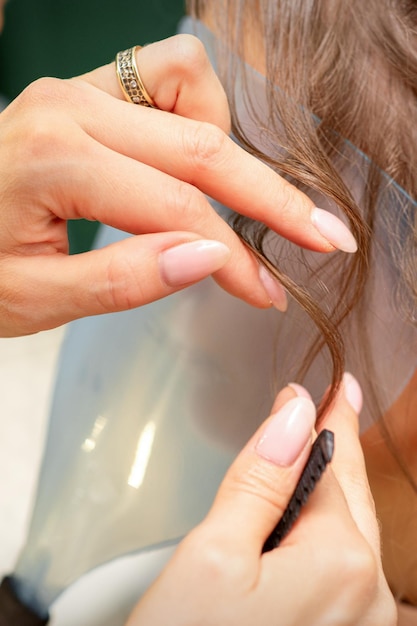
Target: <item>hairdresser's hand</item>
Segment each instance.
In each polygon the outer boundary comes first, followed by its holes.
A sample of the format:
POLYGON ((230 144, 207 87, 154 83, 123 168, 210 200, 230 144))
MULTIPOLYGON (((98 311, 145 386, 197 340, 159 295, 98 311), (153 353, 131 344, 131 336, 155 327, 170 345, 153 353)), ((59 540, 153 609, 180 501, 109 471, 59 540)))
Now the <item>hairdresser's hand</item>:
POLYGON ((227 474, 208 516, 180 545, 166 568, 135 609, 126 626, 149 624, 156 626, 219 626, 307 626, 395 626, 397 610, 382 573, 378 529, 368 485, 358 435, 357 417, 347 397, 356 405, 361 401, 356 381, 348 376, 345 380, 346 395, 340 392, 333 409, 322 424, 335 432, 335 455, 332 468, 327 470, 292 530, 277 549, 261 555, 262 546, 285 509, 311 447, 310 439, 315 417, 314 407, 310 399, 296 396, 291 387, 279 393, 274 409, 280 411, 264 425, 238 457, 227 474))
POLYGON ((335 249, 331 242, 344 246, 346 231, 339 238, 333 224, 313 223, 311 201, 237 146, 228 137, 230 118, 226 97, 197 38, 181 35, 148 46, 137 52, 137 62, 146 87, 161 110, 132 105, 124 100, 116 76, 114 63, 72 80, 42 79, 29 86, 0 116, 0 335, 24 334, 51 327, 81 316, 131 308, 165 296, 212 273, 225 289, 259 307, 285 306, 285 295, 270 279, 260 280, 258 262, 233 232, 212 210, 204 194, 208 194, 238 211, 263 221, 299 244, 324 252, 335 249), (96 220, 138 235, 100 251, 68 257, 66 220, 79 218, 96 220))

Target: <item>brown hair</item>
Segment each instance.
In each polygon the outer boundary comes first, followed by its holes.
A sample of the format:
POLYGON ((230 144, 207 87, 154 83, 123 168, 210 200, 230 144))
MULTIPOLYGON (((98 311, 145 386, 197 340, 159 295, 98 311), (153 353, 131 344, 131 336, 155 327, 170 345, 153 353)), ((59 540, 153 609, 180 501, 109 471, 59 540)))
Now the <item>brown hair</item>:
MULTIPOLYGON (((229 51, 218 68, 231 105, 234 135, 242 145, 306 192, 319 193, 330 200, 344 213, 359 244, 357 255, 332 254, 309 274, 318 278, 326 268, 338 279, 331 286, 338 294, 330 310, 322 310, 313 294, 294 277, 282 270, 282 259, 272 258, 264 245, 269 233, 264 226, 237 215, 232 225, 316 323, 319 333, 314 345, 307 350, 300 374, 301 380, 324 343, 328 348, 333 365, 332 390, 336 390, 344 368, 343 326, 354 310, 360 315, 366 305, 365 293, 368 280, 376 211, 381 190, 386 183, 385 172, 413 199, 417 197, 417 6, 414 0, 219 0, 188 0, 188 10, 194 16, 207 21, 229 51), (244 72, 242 59, 255 64, 266 77, 268 110, 267 124, 257 117, 257 109, 248 92, 243 93, 255 122, 262 130, 262 143, 268 146, 268 153, 258 146, 241 126, 236 112, 235 81, 238 72, 244 72), (345 138, 369 157, 364 183, 364 194, 359 207, 335 163, 345 138)), ((413 211, 407 218, 407 233, 393 251, 398 275, 414 300, 407 317, 413 322, 417 271, 415 259, 416 228, 414 212, 415 206, 412 201, 413 211)), ((362 328, 363 353, 366 360, 366 328, 362 328)), ((372 362, 365 365, 372 380, 372 362)))

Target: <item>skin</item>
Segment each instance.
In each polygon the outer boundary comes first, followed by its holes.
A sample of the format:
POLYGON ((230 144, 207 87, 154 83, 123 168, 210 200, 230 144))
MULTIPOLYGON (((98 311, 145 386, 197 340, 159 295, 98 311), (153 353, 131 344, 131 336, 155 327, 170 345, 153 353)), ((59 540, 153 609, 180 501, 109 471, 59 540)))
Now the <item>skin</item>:
MULTIPOLYGON (((413 605, 417 605, 417 561, 415 557, 415 547, 417 540, 415 520, 417 515, 417 504, 415 493, 404 473, 386 443, 378 424, 364 434, 361 438, 368 474, 382 536, 384 572, 396 597, 405 599, 413 605)), ((417 413, 417 374, 415 374, 384 420, 388 427, 396 446, 415 480, 417 476, 416 447, 417 431, 414 420, 409 418, 417 413)), ((245 60, 263 75, 266 71, 263 65, 264 53, 262 38, 254 25, 248 22, 245 25, 250 43, 245 49, 245 60)), ((398 609, 398 626, 417 626, 417 610, 399 602, 398 609)), ((209 11, 215 6, 210 4, 203 20, 214 32, 216 28, 216 16, 209 11)))
MULTIPOLYGON (((366 474, 363 456, 358 437, 358 418, 342 391, 322 425, 333 430, 337 444, 331 470, 326 472, 292 531, 275 551, 261 555, 262 545, 282 513, 294 488, 311 443, 307 444, 290 467, 278 466, 257 455, 255 446, 264 426, 248 443, 229 470, 207 517, 180 545, 169 564, 135 609, 126 626, 145 624, 182 626, 241 625, 245 626, 281 624, 322 626, 339 624, 356 626, 397 625, 397 612, 382 571, 378 527, 366 474)), ((291 388, 285 388, 277 398, 273 411, 295 394, 291 388)))
POLYGON ((73 80, 42 79, 32 84, 0 115, 0 285, 0 337, 37 332, 83 316, 127 309, 161 298, 191 283, 169 285, 161 274, 160 253, 177 245, 202 239, 222 242, 230 251, 226 259, 207 268, 196 280, 211 274, 230 293, 257 307, 269 307, 272 301, 259 278, 259 264, 226 223, 211 208, 204 193, 238 211, 268 224, 272 229, 303 246, 327 253, 335 249, 318 231, 311 222, 312 201, 238 146, 227 135, 231 124, 225 95, 198 40, 192 36, 182 35, 147 46, 136 55, 147 89, 161 110, 144 108, 124 101, 112 64, 73 80), (104 249, 68 257, 67 220, 81 218, 100 221, 136 235, 104 249))
MULTIPOLYGON (((197 40, 190 37, 178 37, 148 46, 138 53, 138 62, 144 82, 160 110, 143 109, 123 101, 112 64, 69 82, 46 78, 32 85, 0 115, 0 250, 1 334, 5 336, 35 332, 83 316, 137 306, 164 296, 183 286, 168 285, 161 274, 159 259, 164 250, 203 238, 223 242, 231 252, 222 267, 206 268, 227 291, 258 307, 270 306, 270 299, 259 279, 257 262, 206 202, 205 193, 239 211, 260 221, 299 244, 325 253, 334 249, 313 226, 310 217, 313 207, 311 201, 228 140, 229 118, 226 99, 197 40), (105 249, 69 258, 65 220, 80 217, 95 219, 130 232, 135 236, 105 249)), ((255 434, 229 471, 207 518, 182 542, 169 565, 136 608, 128 624, 274 624, 278 614, 285 624, 314 624, 395 625, 396 610, 382 572, 378 529, 358 437, 357 415, 342 392, 323 425, 334 430, 338 444, 332 470, 326 474, 292 532, 279 549, 260 557, 261 546, 284 510, 312 444, 308 442, 292 464, 284 468, 259 456, 254 447, 260 433, 255 434)), ((277 397, 274 412, 295 395, 289 387, 277 397)))
MULTIPOLYGON (((417 541, 417 531, 415 521, 417 514, 417 505, 415 493, 397 461, 387 445, 377 423, 361 437, 368 470, 368 474, 381 524, 384 568, 388 579, 395 594, 417 606, 417 563, 414 547, 417 541)), ((417 463, 415 455, 417 432, 414 420, 409 418, 417 412, 417 373, 415 373, 409 383, 384 419, 407 467, 414 479, 417 475, 417 463)))

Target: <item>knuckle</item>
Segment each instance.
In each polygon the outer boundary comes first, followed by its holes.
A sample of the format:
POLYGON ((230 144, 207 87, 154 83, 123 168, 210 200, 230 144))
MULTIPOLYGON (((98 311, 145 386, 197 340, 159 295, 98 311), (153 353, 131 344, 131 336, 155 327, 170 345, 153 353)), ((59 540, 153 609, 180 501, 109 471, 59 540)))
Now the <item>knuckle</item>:
POLYGON ((294 482, 290 472, 280 471, 279 483, 277 479, 276 469, 272 464, 264 462, 260 459, 242 471, 231 472, 228 484, 228 489, 233 492, 245 493, 255 500, 259 500, 270 506, 273 517, 275 518, 283 513, 289 498, 294 488, 294 482), (278 483, 280 487, 278 491, 277 487, 278 483))
POLYGON ((182 181, 176 180, 173 183, 168 204, 179 225, 185 227, 199 223, 203 215, 206 211, 206 205, 202 193, 192 185, 182 181))
POLYGON ((64 97, 63 91, 66 91, 65 85, 65 81, 55 78, 47 77, 43 77, 36 80, 26 87, 18 97, 17 100, 22 106, 29 106, 32 108, 46 105, 50 107, 51 103, 55 104, 64 97))
MULTIPOLYGON (((71 108, 78 105, 80 98, 74 95, 74 87, 67 81, 51 78, 41 78, 29 85, 4 111, 4 123, 2 129, 1 137, 3 145, 8 144, 13 161, 14 171, 23 179, 28 178, 24 172, 33 172, 40 169, 39 163, 44 161, 53 166, 61 166, 61 159, 67 159, 70 151, 81 146, 75 144, 75 136, 80 143, 81 132, 77 135, 74 131, 76 124, 75 118, 71 114, 71 108)), ((32 181, 36 180, 32 174, 32 181)))
POLYGON ((188 126, 184 136, 184 150, 185 154, 191 162, 193 168, 198 171, 211 169, 219 165, 227 159, 228 153, 227 146, 229 141, 227 135, 219 128, 213 124, 206 122, 200 122, 188 126))
POLYGON ((367 598, 371 597, 375 594, 378 584, 378 565, 375 557, 369 545, 363 540, 359 540, 345 549, 341 566, 341 573, 346 585, 350 585, 350 590, 356 602, 365 602, 367 598))
POLYGON ((60 144, 58 134, 53 127, 48 118, 37 118, 27 129, 25 135, 25 139, 23 148, 27 158, 34 160, 36 162, 52 158, 56 159, 59 155, 59 148, 60 144))
POLYGON ((18 287, 18 269, 13 267, 13 262, 8 262, 5 257, 0 257, 0 336, 4 337, 8 336, 27 335, 37 331, 42 328, 41 324, 42 320, 38 318, 37 312, 27 295, 25 290, 18 287))
MULTIPOLYGON (((199 565, 200 571, 204 572, 206 578, 210 580, 219 580, 219 578, 223 578, 225 574, 225 569, 226 561, 224 553, 218 544, 212 540, 206 540, 202 546, 199 558, 199 565)), ((226 571, 229 571, 228 567, 226 571)))
MULTIPOLYGON (((53 97, 49 98, 48 94, 50 86, 33 84, 22 95, 22 101, 17 105, 20 109, 19 126, 14 128, 12 138, 15 150, 24 150, 23 156, 25 164, 30 158, 37 159, 52 155, 56 158, 60 146, 68 142, 64 135, 63 122, 62 117, 55 107, 53 101, 53 97)), ((40 79, 37 83, 44 80, 48 82, 55 79, 40 79)))
POLYGON ((398 622, 398 612, 396 603, 391 593, 387 593, 384 598, 383 605, 381 608, 381 614, 384 615, 385 621, 385 626, 397 626, 398 622))
POLYGON ((352 575, 361 580, 365 584, 373 585, 377 579, 378 575, 377 563, 370 547, 365 544, 365 542, 360 542, 363 544, 355 549, 352 547, 348 554, 346 566, 347 571, 352 575))
MULTIPOLYGON (((396 626, 398 617, 396 604, 378 564, 378 560, 367 542, 362 537, 352 544, 347 542, 342 560, 338 559, 338 571, 342 574, 339 588, 342 595, 344 589, 349 592, 343 597, 349 606, 362 607, 362 611, 373 615, 378 614, 379 618, 377 623, 381 623, 385 626, 396 626)), ((335 554, 340 555, 340 551, 334 550, 335 554)))
POLYGON ((217 586, 224 591, 227 588, 237 589, 248 585, 248 580, 247 561, 240 551, 228 549, 228 545, 208 529, 206 531, 204 522, 188 535, 184 543, 187 551, 187 560, 190 560, 190 554, 193 561, 193 569, 199 572, 199 578, 212 586, 217 586))
POLYGON ((368 543, 357 530, 353 535, 351 529, 346 528, 333 537, 333 541, 323 543, 319 552, 315 552, 314 556, 317 566, 317 571, 324 581, 329 582, 331 573, 333 581, 333 598, 330 608, 331 621, 325 623, 349 623, 345 620, 347 615, 365 616, 369 620, 369 624, 378 624, 386 626, 395 626, 397 622, 397 611, 396 604, 381 571, 378 560, 368 543))
POLYGON ((97 303, 103 312, 111 312, 131 309, 144 300, 146 295, 143 291, 142 284, 138 277, 133 265, 126 256, 111 255, 107 262, 102 280, 93 286, 97 303))
POLYGON ((176 61, 178 67, 181 71, 194 76, 206 70, 209 65, 208 57, 204 45, 196 36, 189 34, 180 34, 170 38, 175 47, 175 53, 173 57, 176 61))
POLYGON ((296 206, 299 205, 299 200, 297 196, 298 192, 294 186, 286 180, 282 178, 279 198, 280 206, 280 213, 283 218, 287 217, 294 216, 294 211, 296 206))

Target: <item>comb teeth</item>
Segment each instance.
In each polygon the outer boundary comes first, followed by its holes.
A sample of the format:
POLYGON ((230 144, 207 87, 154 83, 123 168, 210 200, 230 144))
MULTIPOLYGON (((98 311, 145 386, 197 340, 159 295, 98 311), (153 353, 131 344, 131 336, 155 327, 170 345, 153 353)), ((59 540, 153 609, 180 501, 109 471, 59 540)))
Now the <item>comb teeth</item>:
POLYGON ((288 534, 299 515, 302 508, 305 504, 325 470, 327 465, 332 459, 334 448, 334 433, 326 429, 320 432, 313 445, 310 454, 294 492, 279 522, 264 544, 262 552, 267 552, 277 547, 284 537, 288 534))

